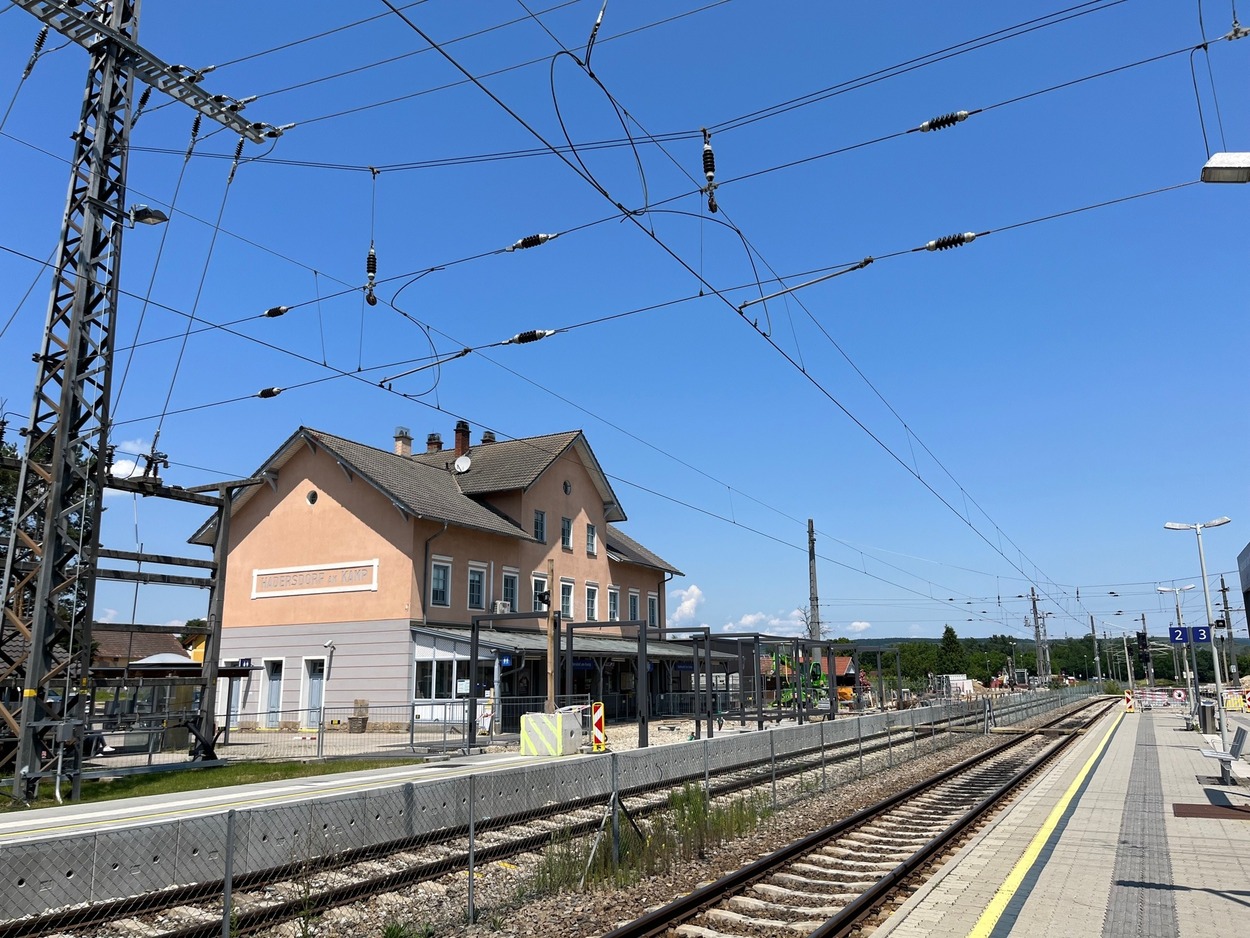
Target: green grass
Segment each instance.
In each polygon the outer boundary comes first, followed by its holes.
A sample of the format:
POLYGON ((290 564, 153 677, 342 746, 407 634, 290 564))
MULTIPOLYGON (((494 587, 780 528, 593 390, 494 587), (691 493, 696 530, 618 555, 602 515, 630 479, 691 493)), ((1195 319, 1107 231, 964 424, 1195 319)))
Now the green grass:
MULTIPOLYGON (((150 775, 136 775, 107 780, 85 780, 82 784, 82 803, 98 802, 127 798, 185 792, 333 774, 394 767, 406 763, 397 759, 374 760, 359 759, 315 762, 265 763, 242 763, 210 768, 162 772, 150 775)), ((47 807, 56 805, 53 785, 49 780, 39 786, 39 797, 30 807, 47 807)), ((14 802, 0 799, 0 813, 24 809, 14 802)), ((62 798, 69 801, 69 783, 62 781, 62 798)), ((410 764, 420 764, 424 759, 414 759, 410 764)))

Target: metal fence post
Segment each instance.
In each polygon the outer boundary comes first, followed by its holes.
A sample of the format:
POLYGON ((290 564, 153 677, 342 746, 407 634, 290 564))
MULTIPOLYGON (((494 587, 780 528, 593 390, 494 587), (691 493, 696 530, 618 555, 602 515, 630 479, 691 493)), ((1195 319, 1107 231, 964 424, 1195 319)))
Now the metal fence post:
POLYGON ((468 924, 473 925, 476 919, 475 898, 475 804, 475 774, 470 774, 468 778, 469 790, 468 807, 469 811, 468 822, 468 881, 467 904, 468 924))
POLYGON ((826 749, 825 734, 826 722, 823 721, 819 724, 820 728, 820 743, 821 765, 821 788, 822 792, 827 790, 826 769, 826 749))
MULTIPOLYGON (((705 801, 710 802, 710 754, 709 750, 710 742, 710 738, 704 741, 703 749, 704 773, 704 789, 705 801)), ((709 732, 710 730, 710 721, 709 723, 709 732)))
POLYGON ((863 744, 862 727, 862 715, 857 715, 856 720, 858 759, 858 777, 862 779, 864 772, 863 744))
POLYGON ((918 737, 917 730, 916 709, 913 705, 910 709, 911 730, 913 743, 913 758, 916 758, 918 754, 918 737))
POLYGON ((324 758, 324 738, 325 732, 324 705, 319 712, 319 719, 317 731, 317 758, 320 759, 324 758))
POLYGON ((890 720, 888 712, 883 711, 884 725, 887 738, 888 762, 888 766, 893 767, 893 751, 892 736, 890 724, 890 720))
POLYGON ((771 731, 769 732, 770 748, 770 762, 771 778, 772 800, 772 807, 775 812, 777 805, 776 764, 775 741, 775 734, 771 731))
POLYGON ((620 803, 618 765, 618 757, 616 753, 611 753, 611 802, 612 850, 613 866, 614 870, 619 869, 620 853, 620 830, 619 821, 620 803))
POLYGON ((223 879, 222 934, 223 938, 231 938, 233 913, 232 902, 233 861, 234 857, 236 828, 236 811, 232 809, 227 812, 226 819, 226 836, 223 879))

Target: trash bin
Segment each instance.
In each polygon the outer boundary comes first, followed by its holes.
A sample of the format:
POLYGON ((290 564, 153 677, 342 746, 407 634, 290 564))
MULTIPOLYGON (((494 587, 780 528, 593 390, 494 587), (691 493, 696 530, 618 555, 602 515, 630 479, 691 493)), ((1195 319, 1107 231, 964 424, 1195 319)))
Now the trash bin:
POLYGON ((1201 701, 1199 708, 1199 728, 1201 733, 1208 734, 1214 734, 1218 732, 1216 709, 1215 703, 1211 701, 1201 701))

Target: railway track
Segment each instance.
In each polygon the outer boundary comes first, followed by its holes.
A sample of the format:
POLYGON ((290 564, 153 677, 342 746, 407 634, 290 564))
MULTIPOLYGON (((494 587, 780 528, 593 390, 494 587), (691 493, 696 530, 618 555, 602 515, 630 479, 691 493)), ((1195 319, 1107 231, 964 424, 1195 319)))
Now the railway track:
POLYGON ((1004 806, 1030 778, 1064 751, 1081 731, 1105 712, 1104 704, 1092 715, 1069 715, 960 764, 848 818, 812 834, 609 933, 604 938, 651 938, 658 935, 685 938, 765 938, 805 934, 817 938, 835 938, 850 934, 875 915, 896 891, 918 885, 918 875, 998 807, 1004 806))
MULTIPOLYGON (((253 934, 284 922, 297 920, 377 895, 431 880, 468 867, 467 829, 452 829, 303 861, 234 880, 232 934, 253 934)), ((197 938, 220 935, 223 883, 218 880, 85 907, 76 907, 0 924, 0 938, 22 938, 45 935, 89 936, 131 933, 158 938, 197 938)), ((687 776, 653 788, 622 792, 624 807, 640 820, 667 806, 669 794, 692 781, 704 782, 711 798, 771 788, 774 798, 779 782, 816 774, 836 773, 864 775, 865 768, 882 769, 893 764, 897 747, 937 746, 940 737, 958 734, 950 725, 941 730, 926 726, 923 733, 869 735, 798 752, 777 761, 741 765, 721 774, 687 776)), ((494 818, 477 826, 473 861, 479 866, 543 849, 553 838, 592 834, 604 820, 602 802, 552 805, 541 815, 494 818)))

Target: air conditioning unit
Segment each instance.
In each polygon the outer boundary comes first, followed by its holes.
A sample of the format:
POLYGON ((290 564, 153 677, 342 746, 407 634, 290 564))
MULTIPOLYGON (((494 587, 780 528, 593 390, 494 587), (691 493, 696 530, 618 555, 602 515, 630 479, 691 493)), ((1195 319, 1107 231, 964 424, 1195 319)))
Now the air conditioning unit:
POLYGON ((509 601, 501 600, 495 600, 493 607, 493 612, 496 614, 507 614, 512 612, 511 604, 509 601))

